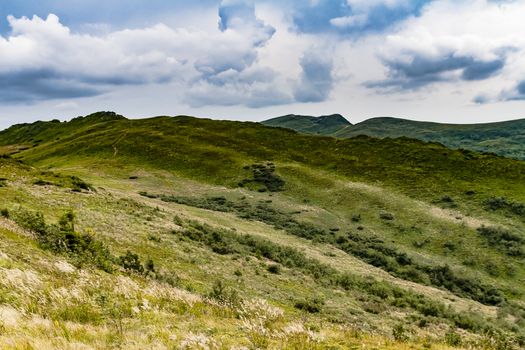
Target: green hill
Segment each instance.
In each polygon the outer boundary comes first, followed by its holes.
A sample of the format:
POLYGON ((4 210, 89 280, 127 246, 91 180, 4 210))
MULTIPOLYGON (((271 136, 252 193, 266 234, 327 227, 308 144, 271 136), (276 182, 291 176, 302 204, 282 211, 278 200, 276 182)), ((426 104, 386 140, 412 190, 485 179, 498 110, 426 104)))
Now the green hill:
POLYGON ((421 348, 518 349, 524 345, 525 296, 525 162, 492 155, 448 149, 441 145, 404 138, 377 139, 364 136, 346 139, 305 135, 259 124, 201 119, 184 116, 129 120, 111 113, 100 113, 66 122, 40 122, 12 127, 0 133, 0 153, 11 154, 0 157, 0 320, 0 348, 80 348, 200 348, 341 349, 356 348, 405 349, 421 348))
POLYGON ((407 137, 432 142, 438 142, 448 147, 456 149, 462 148, 482 152, 490 152, 507 157, 525 160, 525 119, 503 122, 480 124, 447 124, 428 122, 422 122, 390 117, 373 118, 354 125, 347 125, 332 132, 327 132, 316 129, 316 123, 309 120, 316 117, 305 117, 298 119, 294 119, 294 123, 272 119, 262 124, 273 126, 279 126, 310 134, 319 133, 328 136, 333 136, 341 138, 347 138, 362 135, 383 138, 407 137))
POLYGON ((342 129, 351 125, 344 117, 338 114, 315 117, 310 116, 296 115, 290 114, 292 115, 288 115, 267 120, 262 122, 262 124, 269 126, 288 128, 307 134, 330 135, 334 134, 342 129))

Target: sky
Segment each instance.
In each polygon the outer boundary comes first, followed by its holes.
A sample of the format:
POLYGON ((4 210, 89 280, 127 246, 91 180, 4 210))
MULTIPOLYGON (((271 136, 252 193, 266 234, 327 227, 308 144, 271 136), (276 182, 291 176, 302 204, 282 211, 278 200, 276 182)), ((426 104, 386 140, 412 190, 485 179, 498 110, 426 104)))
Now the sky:
POLYGON ((64 120, 102 110, 111 110, 131 118, 165 115, 190 115, 219 119, 259 121, 284 114, 320 115, 340 113, 353 123, 380 116, 393 116, 411 119, 453 123, 476 123, 525 118, 525 0, 280 0, 200 0, 0 0, 0 129, 16 123, 55 119, 64 120))

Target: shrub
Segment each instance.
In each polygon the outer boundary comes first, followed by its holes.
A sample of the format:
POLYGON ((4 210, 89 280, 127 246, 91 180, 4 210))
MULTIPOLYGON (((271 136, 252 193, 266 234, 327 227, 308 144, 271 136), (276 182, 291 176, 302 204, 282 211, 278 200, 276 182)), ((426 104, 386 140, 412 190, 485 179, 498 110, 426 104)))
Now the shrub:
POLYGON ((386 212, 381 212, 379 215, 380 219, 388 221, 390 221, 394 220, 394 218, 393 214, 386 212))
POLYGON ((208 295, 208 297, 217 301, 221 303, 233 305, 238 304, 240 300, 237 291, 225 286, 225 285, 221 280, 217 280, 214 284, 211 291, 208 295))
POLYGON ((455 201, 448 195, 444 195, 445 196, 441 197, 441 200, 440 201, 444 203, 452 203, 455 201))
POLYGON ((0 216, 5 218, 9 218, 10 217, 9 210, 6 208, 2 208, 4 209, 0 209, 0 216))
POLYGON ((142 196, 153 199, 158 198, 158 195, 153 194, 149 194, 149 193, 145 191, 141 191, 138 193, 142 196))
POLYGON ((272 163, 267 163, 265 164, 254 164, 250 167, 251 166, 245 166, 244 169, 248 171, 251 167, 252 173, 252 179, 244 179, 238 184, 240 187, 244 187, 249 184, 263 186, 256 189, 260 192, 267 192, 265 191, 275 192, 282 191, 285 184, 285 181, 276 174, 275 173, 275 165, 272 163))
POLYGON ((399 324, 393 327, 392 333, 395 340, 400 341, 407 341, 409 340, 409 336, 408 331, 403 324, 399 324))
POLYGON ((512 201, 504 197, 494 197, 487 199, 484 203, 487 210, 495 211, 500 210, 505 210, 513 214, 520 216, 525 216, 525 204, 517 202, 512 201))
POLYGON ((310 298, 299 301, 296 302, 294 306, 298 309, 301 310, 305 311, 309 313, 319 313, 322 309, 325 303, 324 300, 318 297, 314 297, 316 298, 310 298))
POLYGON ((80 192, 83 190, 90 191, 94 191, 94 189, 92 186, 81 179, 75 176, 70 176, 71 181, 72 185, 72 190, 76 192, 80 192))
POLYGON ((455 208, 458 206, 457 204, 452 197, 448 195, 443 195, 438 202, 443 204, 446 207, 451 208, 455 208))
POLYGON ((141 274, 144 272, 144 267, 140 261, 140 257, 136 254, 128 250, 125 255, 123 255, 118 258, 118 262, 120 266, 122 266, 125 270, 129 272, 133 272, 141 274))
POLYGON ((445 343, 450 346, 456 347, 461 346, 462 342, 461 337, 457 332, 453 331, 450 331, 445 334, 445 343))
POLYGON ((53 183, 40 179, 36 179, 38 180, 33 181, 33 185, 41 186, 52 185, 53 185, 53 183))
POLYGON ((74 260, 77 265, 87 264, 91 264, 107 272, 113 271, 112 257, 109 251, 104 244, 96 240, 90 234, 82 234, 74 231, 74 213, 68 212, 61 217, 59 221, 59 225, 47 225, 41 213, 34 213, 24 210, 20 210, 13 215, 15 222, 22 227, 34 233, 37 241, 42 248, 50 250, 58 254, 63 254, 68 256, 74 260))
POLYGON ((525 243, 525 238, 508 230, 501 228, 481 226, 477 229, 478 233, 486 239, 489 243, 489 244, 498 248, 505 253, 510 256, 521 257, 525 256, 525 252, 523 248, 523 244, 525 243))
POLYGON ((152 259, 148 259, 145 264, 145 268, 146 272, 156 273, 154 272, 156 271, 155 268, 154 263, 152 259))
POLYGON ((272 273, 273 274, 280 274, 281 270, 279 265, 275 264, 272 264, 267 267, 268 272, 272 273))
POLYGON ((160 237, 152 233, 151 233, 149 234, 148 234, 147 238, 148 240, 153 242, 160 243, 162 241, 160 237))

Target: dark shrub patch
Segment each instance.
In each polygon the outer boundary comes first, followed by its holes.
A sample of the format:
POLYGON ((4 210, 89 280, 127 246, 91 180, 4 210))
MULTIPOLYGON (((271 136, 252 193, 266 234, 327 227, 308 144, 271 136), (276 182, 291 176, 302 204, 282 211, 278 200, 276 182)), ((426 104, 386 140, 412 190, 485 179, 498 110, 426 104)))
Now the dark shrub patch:
POLYGON ((298 309, 301 310, 305 311, 309 313, 319 313, 324 305, 324 301, 320 298, 308 298, 310 299, 301 300, 296 302, 294 306, 298 309))
POLYGON ((268 163, 264 164, 254 164, 250 167, 246 166, 243 168, 247 170, 251 169, 253 178, 247 179, 242 180, 239 184, 240 187, 244 187, 249 184, 262 187, 256 188, 260 192, 266 192, 264 191, 275 192, 282 191, 285 184, 284 180, 278 176, 275 172, 275 165, 272 163, 268 163))
POLYGON ((490 245, 495 246, 506 254, 510 256, 521 257, 525 257, 525 251, 523 245, 525 242, 525 238, 508 230, 501 228, 481 226, 481 227, 477 229, 478 233, 486 239, 490 245))
POLYGON ((386 212, 381 212, 379 215, 380 219, 388 221, 390 221, 394 220, 394 218, 393 214, 386 212))
POLYGON ((34 213, 24 210, 20 210, 13 215, 15 222, 22 227, 34 233, 39 244, 43 249, 47 249, 59 254, 64 254, 70 257, 78 265, 91 264, 107 272, 113 271, 112 257, 109 251, 103 243, 96 240, 90 234, 82 234, 74 231, 74 216, 72 212, 66 213, 59 221, 59 225, 47 225, 41 213, 34 213))
POLYGON ((211 291, 208 295, 209 298, 213 299, 225 304, 236 305, 239 301, 239 297, 236 291, 232 289, 225 286, 221 280, 217 280, 214 284, 211 291))
POLYGON ((53 183, 40 179, 36 179, 38 180, 33 181, 33 184, 39 186, 53 185, 53 183))
POLYGON ((81 179, 75 176, 70 176, 70 177, 72 184, 72 190, 76 192, 80 192, 83 190, 90 191, 94 191, 94 189, 92 186, 81 179))
POLYGON ((123 267, 126 271, 131 272, 135 272, 141 274, 144 272, 144 268, 142 264, 138 255, 128 250, 125 255, 119 256, 118 261, 119 265, 123 267))
POLYGON ((500 210, 504 210, 512 214, 519 216, 525 217, 525 204, 512 201, 504 197, 494 197, 487 199, 484 203, 487 210, 495 211, 500 210))
POLYGON ((280 274, 281 270, 279 265, 275 264, 271 264, 273 265, 269 265, 267 269, 268 271, 269 272, 273 274, 280 274))

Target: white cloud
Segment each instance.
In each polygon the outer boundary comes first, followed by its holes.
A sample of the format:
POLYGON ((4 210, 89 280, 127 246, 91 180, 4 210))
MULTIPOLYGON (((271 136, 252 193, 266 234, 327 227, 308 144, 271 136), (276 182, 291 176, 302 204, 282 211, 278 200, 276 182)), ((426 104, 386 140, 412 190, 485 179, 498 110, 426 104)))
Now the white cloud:
MULTIPOLYGON (((61 23, 58 17, 52 14, 45 19, 37 17, 7 18, 13 31, 6 37, 0 37, 0 76, 6 85, 10 84, 13 93, 3 95, 3 100, 19 102, 58 98, 90 96, 104 93, 116 86, 158 83, 183 82, 189 85, 203 79, 210 79, 225 72, 240 73, 257 63, 257 52, 273 35, 274 29, 256 18, 238 19, 236 12, 225 12, 222 19, 228 23, 222 30, 208 31, 174 29, 160 23, 149 28, 120 30, 101 35, 91 35, 75 33, 61 23)), ((253 11, 253 7, 248 6, 248 11, 253 11)))
POLYGON ((479 0, 457 1, 437 1, 425 8, 421 16, 407 19, 394 34, 387 35, 378 55, 389 70, 387 80, 383 81, 384 86, 416 87, 445 81, 495 79, 497 84, 515 85, 517 79, 525 79, 525 62, 523 58, 525 50, 525 23, 523 19, 525 15, 525 1, 518 1, 502 3, 479 0))
POLYGON ((330 20, 330 23, 334 26, 340 28, 359 26, 363 25, 367 22, 368 18, 368 16, 364 14, 360 14, 356 15, 340 17, 337 17, 330 20))

